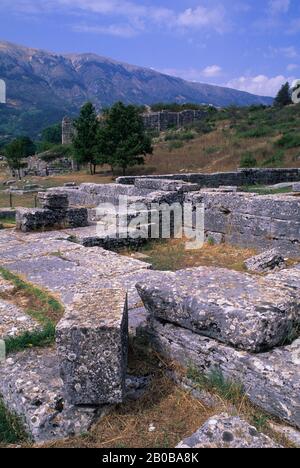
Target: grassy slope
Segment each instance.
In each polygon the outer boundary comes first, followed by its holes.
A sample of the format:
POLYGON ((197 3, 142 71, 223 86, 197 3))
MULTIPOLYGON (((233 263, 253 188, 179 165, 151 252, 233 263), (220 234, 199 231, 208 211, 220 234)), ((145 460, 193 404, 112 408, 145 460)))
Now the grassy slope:
MULTIPOLYGON (((197 172, 211 172, 235 170, 240 167, 241 158, 249 154, 256 158, 259 167, 300 167, 300 105, 277 110, 273 108, 262 108, 232 109, 220 112, 213 122, 216 130, 204 135, 195 134, 194 139, 185 142, 177 140, 179 148, 174 148, 174 142, 166 141, 166 135, 161 135, 155 146, 154 154, 146 159, 146 172, 160 174, 164 173, 197 172), (278 142, 284 135, 287 141, 283 141, 283 146, 279 146, 278 142)), ((138 172, 143 172, 145 168, 141 168, 138 172)), ((167 139, 171 137, 169 132, 167 139)))

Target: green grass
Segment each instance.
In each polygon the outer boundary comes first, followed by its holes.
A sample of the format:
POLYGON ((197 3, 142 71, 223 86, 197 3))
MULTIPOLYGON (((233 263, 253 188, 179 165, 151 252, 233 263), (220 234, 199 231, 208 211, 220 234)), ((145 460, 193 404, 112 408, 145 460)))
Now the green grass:
POLYGON ((11 414, 6 408, 4 404, 2 399, 0 397, 0 443, 7 444, 14 444, 26 441, 28 437, 23 426, 21 419, 15 415, 11 414))
POLYGON ((234 404, 236 404, 240 402, 244 395, 244 390, 243 386, 240 382, 236 382, 225 378, 220 370, 216 369, 210 371, 210 373, 206 375, 201 373, 193 367, 188 368, 187 376, 199 389, 208 391, 213 392, 220 396, 221 398, 234 404))
POLYGON ((24 281, 4 268, 0 267, 0 273, 3 278, 13 283, 16 291, 22 291, 30 300, 30 307, 27 307, 25 311, 28 315, 41 324, 41 330, 32 332, 26 332, 19 336, 8 338, 5 341, 7 354, 33 347, 47 347, 54 343, 55 339, 55 328, 56 324, 63 314, 64 310, 62 305, 48 293, 24 281))

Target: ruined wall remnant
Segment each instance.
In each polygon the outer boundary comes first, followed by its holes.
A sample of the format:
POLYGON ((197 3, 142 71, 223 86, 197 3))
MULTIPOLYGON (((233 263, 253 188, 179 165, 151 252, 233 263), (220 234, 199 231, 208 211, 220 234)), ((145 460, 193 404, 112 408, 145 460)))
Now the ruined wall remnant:
MULTIPOLYGON (((158 112, 149 112, 142 114, 142 119, 146 130, 162 132, 172 128, 176 128, 178 129, 187 126, 204 119, 207 114, 207 112, 203 110, 185 110, 181 112, 172 112, 165 110, 158 112)), ((73 121, 70 117, 65 117, 62 122, 62 144, 64 145, 71 144, 75 133, 73 121)))
POLYGON ((117 184, 134 185, 136 180, 141 178, 181 180, 186 182, 198 184, 202 188, 218 188, 221 186, 235 186, 239 187, 257 185, 271 185, 286 182, 299 182, 300 178, 300 169, 296 168, 281 169, 243 169, 233 172, 207 173, 189 173, 161 175, 142 176, 134 177, 127 176, 117 178, 117 184))
POLYGON ((63 121, 62 122, 62 143, 63 145, 67 145, 72 144, 73 139, 74 135, 74 127, 73 120, 69 117, 64 117, 63 121))
POLYGON ((58 228, 69 228, 84 227, 88 225, 88 208, 80 207, 69 208, 68 194, 58 191, 50 191, 48 192, 39 192, 38 197, 41 208, 30 209, 20 208, 16 210, 16 228, 23 232, 28 232, 58 228))
POLYGON ((277 196, 273 195, 261 196, 256 194, 207 192, 203 191, 186 195, 186 200, 194 204, 203 203, 205 207, 205 226, 206 236, 214 238, 218 236, 222 242, 243 247, 252 247, 261 250, 276 248, 285 255, 300 258, 300 198, 291 196, 277 196))

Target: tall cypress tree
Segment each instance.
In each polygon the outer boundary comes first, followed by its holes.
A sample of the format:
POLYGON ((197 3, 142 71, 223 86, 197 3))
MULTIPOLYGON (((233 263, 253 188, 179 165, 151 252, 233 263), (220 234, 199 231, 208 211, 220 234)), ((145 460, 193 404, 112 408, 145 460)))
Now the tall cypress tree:
POLYGON ((80 164, 89 164, 91 174, 95 174, 97 159, 97 136, 99 125, 95 108, 89 101, 81 109, 79 117, 74 123, 75 132, 75 136, 73 140, 74 154, 75 160, 80 164))

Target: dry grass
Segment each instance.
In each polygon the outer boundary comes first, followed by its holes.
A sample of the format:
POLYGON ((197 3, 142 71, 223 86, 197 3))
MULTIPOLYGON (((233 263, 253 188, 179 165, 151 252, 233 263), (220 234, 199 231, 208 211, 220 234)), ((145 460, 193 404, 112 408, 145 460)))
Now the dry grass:
MULTIPOLYGON (((145 246, 139 251, 150 257, 144 261, 151 263, 155 269, 160 270, 174 271, 182 269, 203 266, 225 268, 232 269, 238 271, 244 271, 244 261, 257 253, 254 249, 245 249, 232 246, 228 244, 215 245, 205 244, 200 250, 186 250, 185 245, 185 241, 176 239, 164 242, 155 242, 145 246)), ((134 253, 127 251, 122 253, 129 256, 134 256, 134 253)))
POLYGON ((72 447, 91 448, 171 448, 176 446, 182 439, 193 434, 216 410, 208 409, 200 402, 174 384, 166 375, 167 365, 161 361, 157 355, 146 352, 140 347, 134 348, 130 346, 129 364, 130 372, 136 375, 152 375, 151 384, 144 395, 137 401, 129 401, 123 405, 117 406, 113 411, 98 422, 89 433, 82 436, 47 444, 46 447, 59 447, 68 448, 72 447), (148 431, 151 424, 155 427, 155 431, 148 431))

